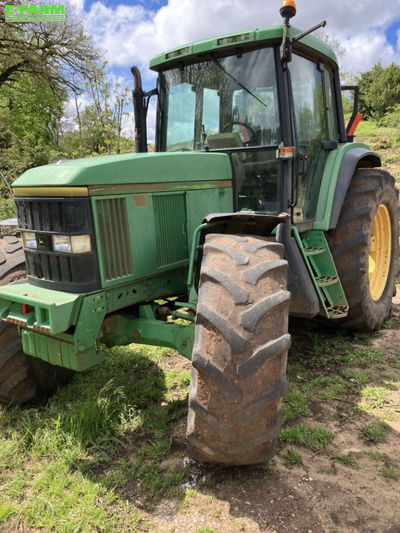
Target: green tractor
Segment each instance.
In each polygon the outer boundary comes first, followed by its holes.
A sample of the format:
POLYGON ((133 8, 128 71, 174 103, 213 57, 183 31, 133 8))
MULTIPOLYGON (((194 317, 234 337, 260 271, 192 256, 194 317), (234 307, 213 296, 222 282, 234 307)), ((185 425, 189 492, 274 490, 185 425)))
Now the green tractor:
MULTIPOLYGON (((138 69, 133 68, 137 153, 66 161, 29 170, 13 183, 18 219, 26 260, 27 279, 21 280, 21 256, 14 265, 12 253, 0 253, 0 400, 3 404, 33 402, 45 398, 76 371, 86 371, 108 356, 103 347, 139 343, 173 348, 192 361, 187 437, 190 455, 198 460, 229 465, 261 463, 273 455, 279 430, 282 398, 287 389, 286 366, 289 345, 288 316, 309 317, 354 330, 377 330, 390 315, 398 258, 398 200, 393 178, 380 168, 381 159, 364 144, 352 142, 358 116, 356 106, 349 124, 345 128, 337 60, 331 48, 310 34, 319 26, 302 33, 289 24, 295 12, 294 0, 286 0, 281 7, 282 25, 226 35, 179 47, 153 58, 149 67, 158 72, 157 90, 143 92, 138 69), (147 153, 146 117, 150 96, 158 97, 155 153, 147 153)), ((4 251, 14 245, 3 242, 4 251)))

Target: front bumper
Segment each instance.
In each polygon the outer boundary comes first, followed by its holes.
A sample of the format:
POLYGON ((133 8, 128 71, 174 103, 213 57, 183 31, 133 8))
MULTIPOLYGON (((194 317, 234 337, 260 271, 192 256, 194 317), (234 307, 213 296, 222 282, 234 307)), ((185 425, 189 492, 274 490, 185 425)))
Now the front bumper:
POLYGON ((104 359, 104 353, 100 350, 98 341, 102 323, 106 314, 105 295, 102 291, 89 294, 73 294, 36 287, 28 283, 17 283, 0 288, 0 319, 19 326, 24 352, 29 355, 40 358, 50 363, 79 371, 85 370, 98 363, 104 359))

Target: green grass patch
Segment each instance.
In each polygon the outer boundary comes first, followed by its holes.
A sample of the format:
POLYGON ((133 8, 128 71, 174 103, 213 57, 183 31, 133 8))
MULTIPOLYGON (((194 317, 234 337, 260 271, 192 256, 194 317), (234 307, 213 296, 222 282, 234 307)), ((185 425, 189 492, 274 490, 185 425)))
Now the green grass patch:
POLYGON ((361 436, 364 441, 368 443, 378 444, 384 440, 385 434, 389 426, 383 422, 379 421, 375 422, 365 425, 361 430, 361 436))
POLYGON ((304 446, 316 451, 320 450, 330 444, 333 439, 333 435, 331 431, 321 426, 312 427, 305 423, 283 429, 278 439, 280 443, 295 444, 304 446))
POLYGON ((345 369, 340 372, 341 377, 343 377, 347 383, 348 388, 353 389, 358 392, 371 381, 372 376, 372 372, 368 370, 359 370, 345 369))
POLYGON ((394 467, 390 466, 387 466, 383 471, 382 473, 383 477, 389 480, 395 480, 399 479, 399 476, 397 472, 394 467))
POLYGON ((367 347, 365 348, 348 350, 342 358, 342 363, 353 366, 357 366, 363 368, 368 368, 373 365, 384 362, 384 351, 378 348, 372 347, 367 347))
POLYGON ((282 412, 282 420, 284 423, 291 422, 295 420, 301 416, 311 416, 311 412, 308 406, 307 398, 302 392, 298 391, 293 391, 285 395, 283 399, 282 412))
POLYGON ((7 520, 15 514, 16 514, 17 510, 16 509, 12 504, 8 503, 0 503, 0 523, 5 521, 7 520))
POLYGON ((373 460, 378 461, 386 462, 387 461, 387 457, 386 456, 375 451, 372 451, 372 450, 368 452, 368 454, 373 460))
POLYGON ((324 376, 318 377, 307 382, 302 385, 302 389, 309 401, 319 402, 320 401, 328 401, 346 392, 348 385, 346 381, 339 376, 335 375, 331 376, 324 376))
POLYGON ((111 379, 93 397, 87 398, 78 405, 75 405, 73 410, 67 411, 60 419, 60 423, 64 431, 74 437, 83 447, 106 444, 117 433, 121 418, 120 417, 122 413, 121 406, 124 402, 124 392, 122 387, 116 387, 111 379))
POLYGON ((286 464, 291 467, 297 466, 301 466, 303 464, 303 460, 302 456, 300 452, 293 448, 288 448, 286 451, 285 456, 284 456, 286 464))
POLYGON ((363 400, 369 409, 373 409, 380 408, 384 407, 387 402, 387 398, 390 394, 392 389, 390 386, 367 386, 361 391, 361 395, 363 400))
POLYGON ((104 532, 146 530, 147 526, 151 529, 147 518, 145 523, 139 511, 123 497, 125 491, 135 494, 145 507, 154 506, 160 498, 183 498, 181 484, 187 480, 188 470, 182 467, 183 447, 172 466, 164 467, 164 459, 171 456, 172 432, 175 421, 186 416, 187 392, 189 380, 187 371, 171 371, 166 361, 167 370, 163 371, 164 358, 170 357, 168 350, 140 346, 112 349, 105 363, 90 371, 76 375, 69 386, 59 390, 46 406, 38 408, 0 408, 0 522, 5 532, 17 520, 23 527, 57 532, 90 531, 104 532))
POLYGON ((332 458, 333 460, 351 468, 358 468, 358 464, 356 460, 352 457, 349 455, 343 455, 337 454, 339 455, 334 455, 332 458))

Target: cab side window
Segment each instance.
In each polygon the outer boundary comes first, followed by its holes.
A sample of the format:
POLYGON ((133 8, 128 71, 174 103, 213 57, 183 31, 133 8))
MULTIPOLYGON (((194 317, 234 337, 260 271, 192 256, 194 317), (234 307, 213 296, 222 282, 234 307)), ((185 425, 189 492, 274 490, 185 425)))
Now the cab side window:
POLYGON ((326 67, 295 54, 289 67, 291 75, 297 143, 297 147, 299 159, 296 196, 297 202, 294 212, 294 222, 300 223, 312 220, 315 215, 316 201, 325 163, 328 153, 324 146, 324 141, 337 140, 337 123, 333 87, 333 77, 331 71, 326 67))

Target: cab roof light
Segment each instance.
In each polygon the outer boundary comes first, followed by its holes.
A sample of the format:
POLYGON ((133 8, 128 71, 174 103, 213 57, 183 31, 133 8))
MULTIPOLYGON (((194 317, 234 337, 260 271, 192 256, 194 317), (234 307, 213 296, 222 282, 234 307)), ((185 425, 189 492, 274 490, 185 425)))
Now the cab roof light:
POLYGON ((249 33, 245 33, 243 34, 235 35, 233 36, 225 37, 218 39, 217 40, 217 46, 221 46, 234 43, 243 42, 251 39, 251 34, 249 33))
POLYGON ((186 47, 176 50, 174 50, 165 54, 165 59, 173 59, 173 58, 188 54, 190 51, 190 47, 186 47))

